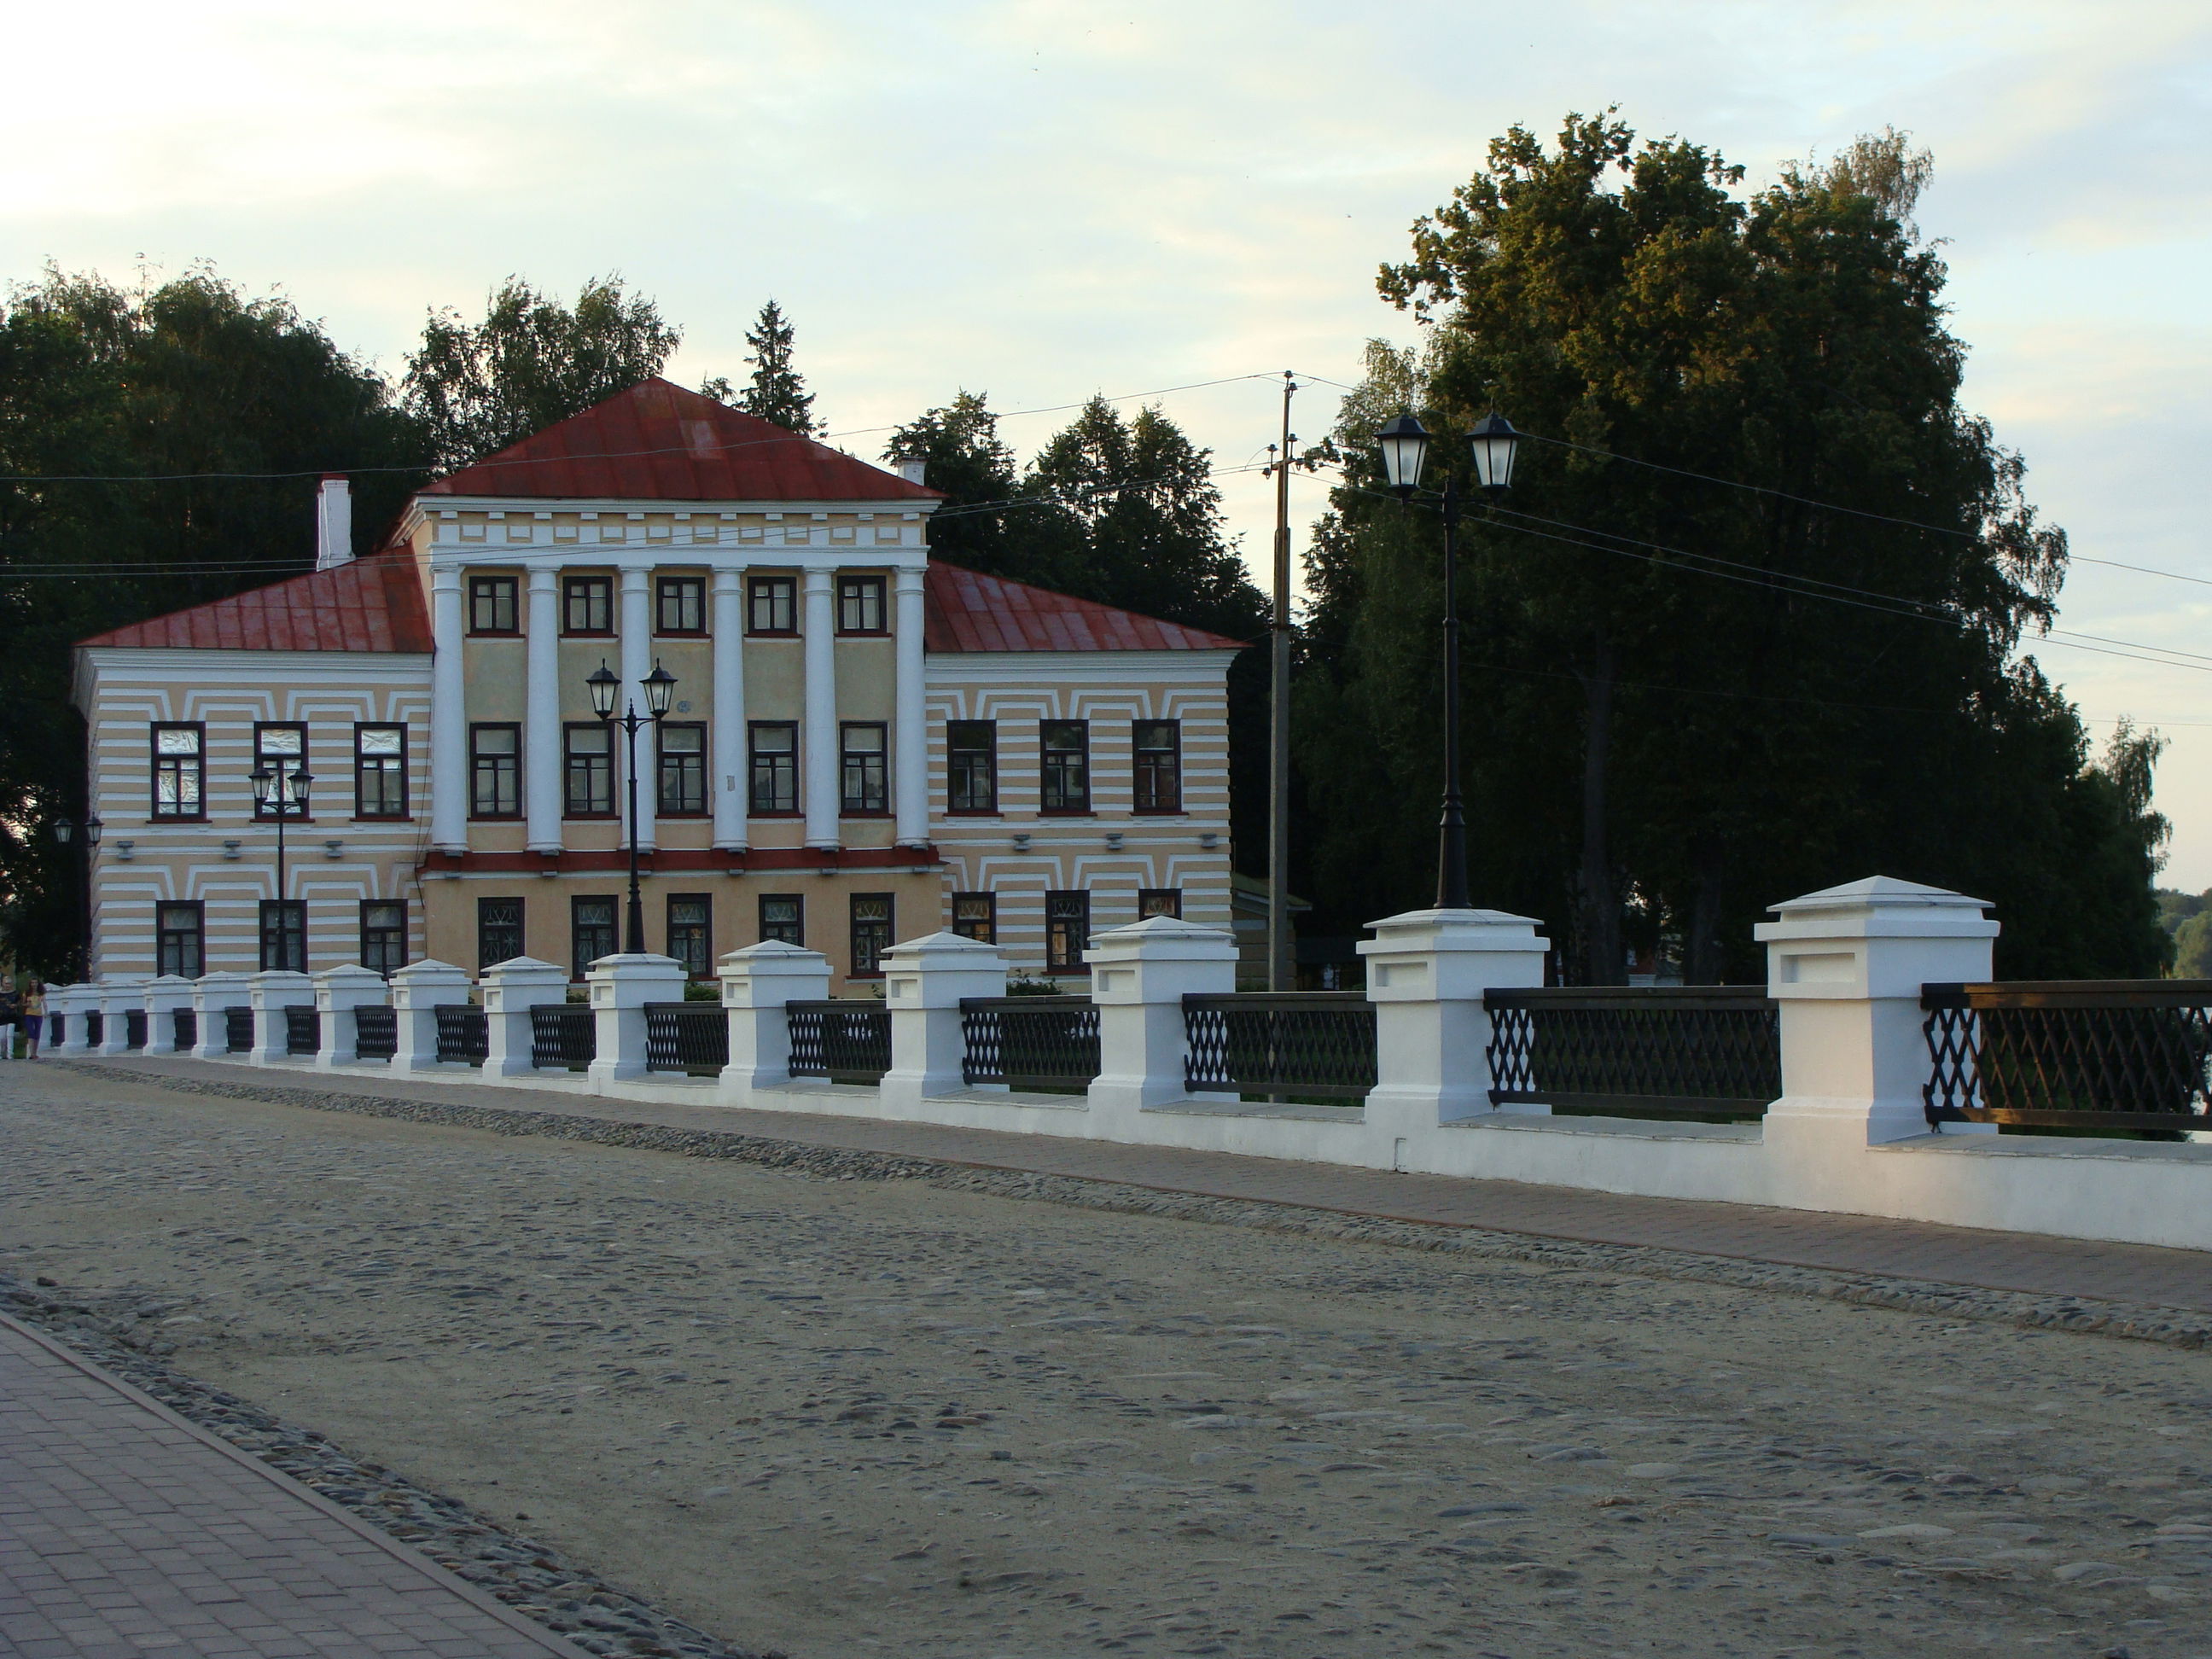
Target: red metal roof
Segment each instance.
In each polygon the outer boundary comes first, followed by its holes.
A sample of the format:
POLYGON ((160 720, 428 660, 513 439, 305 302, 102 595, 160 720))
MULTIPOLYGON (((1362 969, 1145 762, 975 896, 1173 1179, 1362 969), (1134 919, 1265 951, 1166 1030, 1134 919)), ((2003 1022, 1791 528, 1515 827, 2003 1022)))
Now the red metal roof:
POLYGON ((77 642, 85 647, 300 651, 339 651, 428 653, 433 641, 420 579, 410 556, 385 553, 124 627, 77 642))
POLYGON ((427 486, 422 494, 475 496, 692 501, 936 501, 941 494, 656 376, 427 486))
POLYGON ((926 586, 926 647, 932 653, 993 652, 1239 649, 1246 642, 933 560, 928 565, 926 586))

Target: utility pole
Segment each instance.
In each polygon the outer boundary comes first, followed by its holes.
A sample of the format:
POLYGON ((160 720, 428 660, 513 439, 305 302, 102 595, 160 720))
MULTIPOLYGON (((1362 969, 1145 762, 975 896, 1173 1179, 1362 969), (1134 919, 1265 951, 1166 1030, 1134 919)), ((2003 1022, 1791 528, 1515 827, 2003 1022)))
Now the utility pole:
POLYGON ((1288 893, 1290 820, 1289 785, 1290 757, 1291 583, 1291 534, 1289 520, 1289 475, 1294 437, 1290 429, 1291 399, 1298 386, 1287 369, 1284 374, 1280 447, 1270 465, 1277 485, 1271 639, 1270 757, 1267 989, 1278 992, 1294 990, 1296 979, 1288 893))

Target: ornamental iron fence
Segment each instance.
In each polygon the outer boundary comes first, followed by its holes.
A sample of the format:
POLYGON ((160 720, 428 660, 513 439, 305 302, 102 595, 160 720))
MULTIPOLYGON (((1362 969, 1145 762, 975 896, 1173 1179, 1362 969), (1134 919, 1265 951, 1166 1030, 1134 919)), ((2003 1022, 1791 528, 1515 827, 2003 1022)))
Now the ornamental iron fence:
POLYGON ((1186 1087, 1193 1092, 1266 1093, 1316 1097, 1363 1097, 1374 1087, 1377 1079, 1376 1016, 1363 992, 1187 994, 1182 1000, 1187 1048, 1186 1087))
POLYGON ((125 1011, 126 1048, 133 1049, 143 1049, 147 1046, 148 1034, 148 1016, 143 1009, 125 1011))
POLYGON ((440 1063, 462 1063, 480 1067, 489 1056, 489 1023, 484 1009, 471 1004, 447 1004, 435 1006, 437 1059, 440 1063))
POLYGON ((836 1082, 876 1085, 890 1066, 890 1010, 878 1003, 836 1000, 790 1001, 785 1005, 789 1039, 789 1072, 794 1077, 822 1077, 836 1082))
POLYGON ((289 1006, 284 1009, 286 1030, 286 1054, 290 1056, 313 1055, 320 1050, 320 1016, 318 1009, 311 1006, 289 1006))
POLYGON ((1925 984, 1921 999, 1930 1069, 1923 1099, 1929 1124, 1974 1121, 2025 1127, 2181 1133, 2212 1129, 2212 980, 1925 984))
POLYGON ((964 1045, 962 1075, 968 1085, 997 1084, 1017 1089, 1061 1090, 1086 1088, 1100 1070, 1100 1034, 1098 1010, 1087 996, 1024 996, 963 999, 960 1005, 964 1045))
POLYGON ((1487 1048, 1492 1105, 1546 1103, 1558 1113, 1692 1119, 1759 1117, 1781 1093, 1779 1008, 1759 986, 1495 988, 1484 994, 1492 1030, 1487 1048))
POLYGON ((179 1053, 187 1052, 198 1044, 198 1024, 196 1011, 191 1008, 178 1008, 173 1012, 173 1047, 179 1053))
POLYGON ((391 1060, 396 1053, 398 1032, 397 1011, 391 1006, 368 1005, 352 1010, 356 1030, 355 1055, 360 1060, 391 1060))
POLYGON ((595 1011, 585 1006, 563 1003, 534 1005, 531 1010, 532 1066, 539 1070, 585 1070, 597 1056, 597 1022, 595 1011))
POLYGON ((647 1072, 683 1073, 696 1076, 717 1075, 728 1063, 728 1016, 719 1005, 699 1002, 671 1002, 644 1005, 647 1072))
POLYGON ((233 1006, 223 1011, 226 1049, 230 1052, 248 1052, 253 1047, 253 1018, 251 1006, 233 1006))
POLYGON ((83 1016, 86 1033, 86 1045, 91 1048, 99 1048, 105 1042, 105 1022, 103 1013, 97 1009, 87 1011, 83 1016))

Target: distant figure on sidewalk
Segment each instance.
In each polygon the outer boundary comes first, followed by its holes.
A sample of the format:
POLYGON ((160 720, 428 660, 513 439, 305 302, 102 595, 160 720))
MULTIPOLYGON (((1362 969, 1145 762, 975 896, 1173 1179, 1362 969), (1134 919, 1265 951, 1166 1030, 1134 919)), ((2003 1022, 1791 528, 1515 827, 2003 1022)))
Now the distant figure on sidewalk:
POLYGON ((25 994, 22 1005, 21 1020, 26 1042, 26 1059, 38 1059, 44 1020, 44 994, 42 984, 34 979, 25 994))
POLYGON ((15 1057, 15 1029, 21 1012, 21 1003, 12 982, 0 984, 0 1060, 12 1060, 15 1057))

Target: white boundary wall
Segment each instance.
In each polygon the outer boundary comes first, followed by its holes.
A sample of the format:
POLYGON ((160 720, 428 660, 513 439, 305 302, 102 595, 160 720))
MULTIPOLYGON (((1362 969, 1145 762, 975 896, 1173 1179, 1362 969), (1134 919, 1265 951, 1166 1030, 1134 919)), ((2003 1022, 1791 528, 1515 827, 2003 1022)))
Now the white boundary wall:
MULTIPOLYGON (((400 1065, 344 1064, 349 1036, 325 1029, 323 1069, 363 1075, 404 1073, 659 1103, 794 1111, 1090 1139, 1655 1196, 1733 1202, 2189 1249, 2212 1249, 2212 1146, 2006 1135, 1978 1124, 1929 1133, 1919 1091, 1929 1066, 1919 1002, 1923 982, 1987 981, 1996 927, 1978 900, 1879 877, 1784 902, 1757 932, 1768 948, 1770 994, 1779 1003, 1784 1093, 1757 1127, 1552 1116, 1546 1106, 1490 1107, 1483 990, 1539 983, 1545 945, 1529 920, 1488 911, 1421 911, 1385 920, 1367 944, 1381 1080, 1364 1102, 1340 1108, 1261 1104, 1186 1091, 1182 995, 1234 989, 1237 945, 1229 932, 1162 917, 1098 934, 1089 954, 1101 1027, 1101 1072, 1085 1095, 1023 1094, 960 1084, 959 999, 1002 994, 1007 963, 999 949, 940 933, 896 946, 885 957, 893 1065, 880 1087, 792 1078, 785 1002, 823 998, 830 966, 817 953, 773 942, 729 953, 720 970, 732 1062, 717 1079, 646 1072, 643 1005, 680 997, 680 971, 665 957, 605 957, 590 975, 601 1051, 587 1073, 538 1073, 501 1042, 507 1072, 436 1062, 430 1005, 470 995, 462 970, 429 961, 402 970, 400 1065)), ((53 988, 48 1007, 71 1020, 59 1053, 82 1053, 82 1010, 175 1002, 174 982, 53 988)), ((326 1022, 375 995, 354 967, 315 975, 326 1022)), ((264 1039, 251 1063, 315 1066, 270 1053, 264 1039)))

